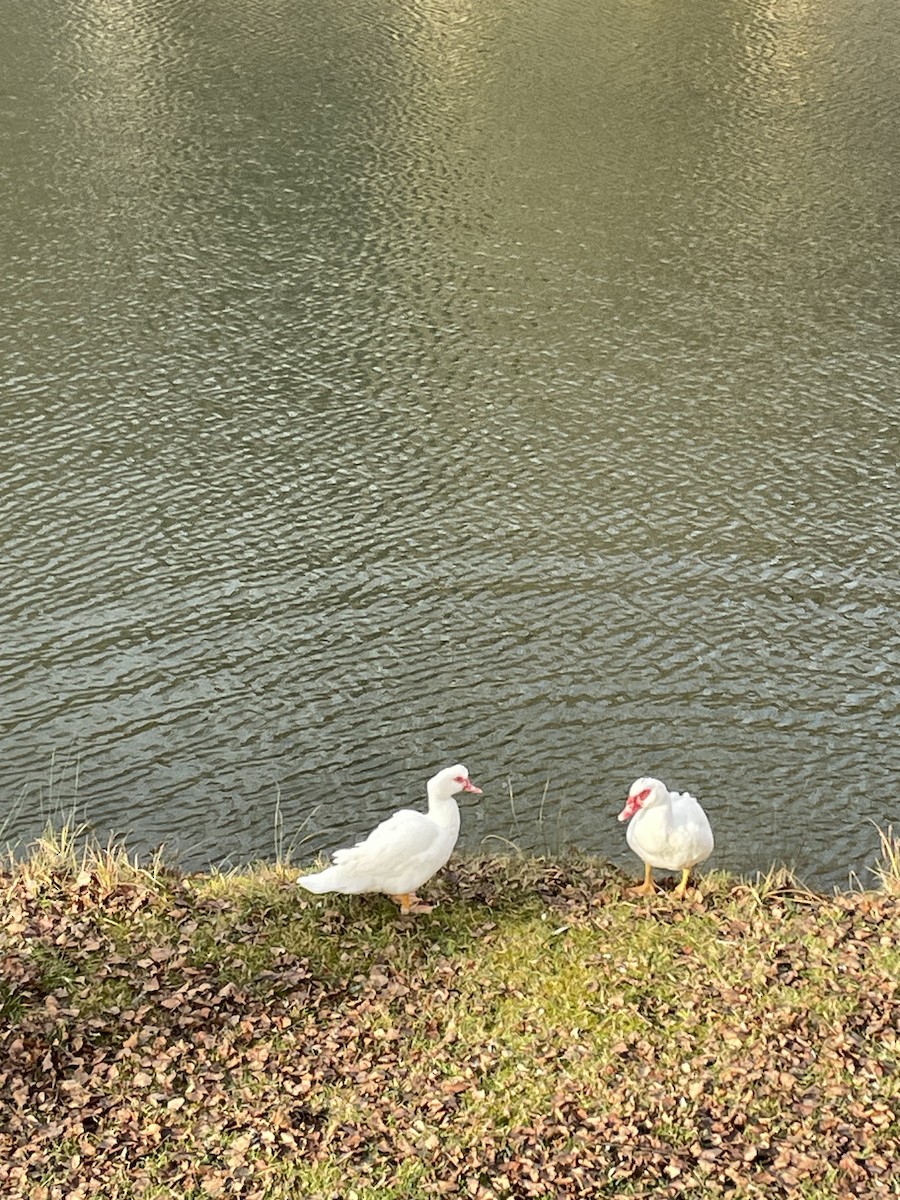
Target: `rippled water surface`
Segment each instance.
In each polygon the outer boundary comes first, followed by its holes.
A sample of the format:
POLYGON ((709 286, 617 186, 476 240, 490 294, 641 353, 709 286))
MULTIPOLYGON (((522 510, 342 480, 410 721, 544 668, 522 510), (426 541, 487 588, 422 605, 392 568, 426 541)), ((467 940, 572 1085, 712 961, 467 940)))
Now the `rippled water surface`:
POLYGON ((746 873, 784 860, 817 886, 841 884, 876 861, 876 824, 898 821, 900 679, 898 505, 900 11, 894 1, 608 0, 364 3, 36 0, 9 6, 1 54, 0 213, 5 258, 0 353, 0 637, 3 841, 21 842, 65 810, 146 850, 164 841, 187 867, 273 855, 280 836, 303 858, 364 831, 394 806, 418 801, 433 770, 460 759, 486 793, 463 811, 463 842, 547 849, 573 844, 635 867, 615 818, 632 778, 650 772, 704 800, 718 836, 713 864, 746 873))

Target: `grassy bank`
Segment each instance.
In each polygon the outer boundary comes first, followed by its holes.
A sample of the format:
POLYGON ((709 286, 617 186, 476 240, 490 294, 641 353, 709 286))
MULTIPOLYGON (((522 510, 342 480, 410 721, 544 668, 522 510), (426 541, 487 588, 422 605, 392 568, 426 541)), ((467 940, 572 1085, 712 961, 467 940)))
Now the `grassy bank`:
POLYGON ((440 903, 433 914, 403 919, 384 898, 307 897, 292 886, 296 870, 263 867, 228 876, 183 877, 159 865, 140 870, 118 851, 76 854, 65 837, 4 870, 0 885, 0 1195, 31 1200, 168 1196, 384 1200, 453 1195, 480 1197, 832 1197, 899 1195, 900 888, 887 839, 885 877, 879 890, 822 898, 778 876, 754 885, 711 874, 683 905, 666 894, 635 902, 618 872, 594 860, 456 860, 422 892, 440 903))

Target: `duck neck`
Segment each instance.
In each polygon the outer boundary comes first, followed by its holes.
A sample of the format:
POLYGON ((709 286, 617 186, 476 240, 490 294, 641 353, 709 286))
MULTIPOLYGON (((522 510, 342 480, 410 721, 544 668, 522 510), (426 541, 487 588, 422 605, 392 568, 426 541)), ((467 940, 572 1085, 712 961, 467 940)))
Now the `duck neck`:
POLYGON ((459 828, 460 818, 458 806, 453 796, 439 790, 429 784, 427 791, 428 801, 428 814, 435 822, 443 826, 459 828))

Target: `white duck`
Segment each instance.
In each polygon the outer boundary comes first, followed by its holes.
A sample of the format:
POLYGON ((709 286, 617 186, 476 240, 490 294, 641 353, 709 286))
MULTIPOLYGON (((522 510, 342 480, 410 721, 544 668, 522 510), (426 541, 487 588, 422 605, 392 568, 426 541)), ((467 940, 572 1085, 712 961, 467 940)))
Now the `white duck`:
POLYGON ((643 777, 632 783, 625 806, 618 817, 618 821, 629 821, 626 836, 629 847, 645 862, 645 878, 643 884, 633 890, 636 894, 651 895, 655 890, 652 878, 652 868, 680 871, 683 877, 672 894, 679 898, 684 897, 691 869, 711 856, 714 846, 714 840, 707 816, 697 800, 690 794, 669 791, 659 779, 643 777))
POLYGON ((332 855, 334 864, 320 872, 300 877, 296 882, 313 893, 339 892, 345 894, 376 892, 387 894, 399 905, 402 914, 431 911, 431 907, 420 902, 414 892, 447 863, 457 842, 460 826, 460 814, 454 795, 461 791, 481 794, 481 789, 472 784, 466 766, 457 764, 439 772, 427 783, 428 813, 402 808, 377 826, 366 838, 350 848, 339 849, 332 855))

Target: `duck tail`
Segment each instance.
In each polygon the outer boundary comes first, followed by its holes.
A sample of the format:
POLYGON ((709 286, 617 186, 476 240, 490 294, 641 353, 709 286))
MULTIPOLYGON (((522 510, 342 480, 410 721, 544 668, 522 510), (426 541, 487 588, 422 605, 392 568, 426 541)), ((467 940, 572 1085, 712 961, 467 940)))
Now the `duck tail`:
POLYGON ((298 877, 297 884, 312 893, 321 894, 340 889, 340 881, 335 867, 330 867, 320 872, 298 877))

